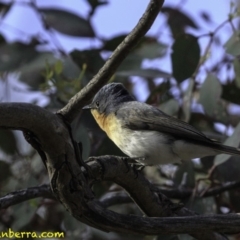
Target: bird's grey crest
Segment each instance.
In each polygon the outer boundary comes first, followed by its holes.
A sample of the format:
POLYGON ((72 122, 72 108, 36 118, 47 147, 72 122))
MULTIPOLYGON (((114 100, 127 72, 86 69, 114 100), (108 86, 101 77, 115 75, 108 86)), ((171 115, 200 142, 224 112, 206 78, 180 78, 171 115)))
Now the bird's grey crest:
POLYGON ((135 100, 133 96, 131 96, 124 86, 120 83, 110 83, 101 88, 95 96, 91 104, 93 106, 97 104, 98 105, 99 105, 98 109, 100 113, 104 113, 107 114, 113 111, 114 107, 115 108, 122 103, 135 100))

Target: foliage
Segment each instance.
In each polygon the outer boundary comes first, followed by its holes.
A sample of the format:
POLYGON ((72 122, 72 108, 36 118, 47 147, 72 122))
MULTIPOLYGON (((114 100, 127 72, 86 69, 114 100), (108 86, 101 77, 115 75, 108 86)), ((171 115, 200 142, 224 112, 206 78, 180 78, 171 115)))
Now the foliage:
MULTIPOLYGON (((230 145, 238 147, 240 142, 239 123, 240 118, 239 111, 235 113, 229 109, 240 106, 240 67, 239 60, 240 42, 239 31, 235 29, 233 20, 238 20, 239 10, 236 5, 232 5, 231 11, 224 22, 211 32, 201 37, 188 32, 189 27, 196 30, 200 28, 194 19, 180 9, 168 6, 164 7, 162 11, 166 18, 166 28, 169 28, 172 35, 171 44, 162 42, 159 36, 146 36, 130 53, 114 75, 112 81, 121 82, 134 94, 133 90, 138 88, 138 83, 133 84, 132 77, 136 77, 147 84, 145 91, 150 93, 146 101, 157 106, 165 112, 188 122, 212 138, 223 141, 230 145), (169 53, 168 49, 172 50, 171 56, 172 72, 167 72, 160 67, 155 68, 143 67, 146 60, 163 60, 169 53), (233 32, 225 44, 219 44, 217 40, 219 31, 226 25, 230 26, 233 32), (224 53, 221 59, 213 64, 209 63, 216 47, 224 49, 224 53), (208 43, 203 49, 199 43, 203 37, 208 37, 208 43), (224 124, 225 132, 217 131, 216 123, 224 124), (228 130, 236 128, 234 134, 228 139, 228 130), (222 68, 226 71, 226 75, 221 74, 222 68)), ((47 40, 33 36, 28 42, 17 42, 9 43, 3 35, 0 36, 0 73, 4 82, 7 75, 17 71, 20 75, 20 81, 28 85, 28 91, 42 91, 48 96, 50 101, 46 108, 54 111, 64 106, 69 99, 88 83, 103 65, 106 60, 103 56, 111 54, 127 34, 120 34, 107 39, 101 39, 94 30, 91 22, 96 10, 101 7, 107 7, 108 1, 88 0, 90 8, 89 16, 85 18, 62 9, 52 8, 38 8, 33 1, 27 4, 34 9, 42 22, 46 32, 54 35, 55 31, 74 37, 97 39, 101 42, 101 47, 82 50, 76 49, 68 54, 56 44, 56 51, 39 51, 40 47, 50 44, 47 40)), ((25 229, 43 231, 52 230, 59 231, 64 223, 66 233, 72 239, 79 239, 79 235, 88 234, 88 239, 123 239, 127 236, 114 233, 108 234, 99 231, 79 223, 68 215, 53 201, 36 199, 29 204, 24 203, 2 211, 1 217, 0 232, 7 226, 12 226, 16 231, 25 229), (54 215, 59 217, 54 220, 48 215, 54 215), (47 214, 39 214, 43 208, 47 214)), ((204 158, 199 161, 188 162, 178 166, 160 167, 158 172, 153 167, 145 171, 146 176, 158 184, 179 189, 195 189, 197 180, 207 176, 209 170, 215 168, 213 176, 214 182, 202 181, 197 186, 200 192, 220 181, 239 181, 240 164, 239 157, 222 156, 204 158)), ((3 153, 0 161, 1 169, 0 180, 2 196, 13 190, 40 184, 47 180, 46 172, 36 152, 24 145, 22 137, 10 131, 0 130, 0 147, 3 153)), ((76 119, 72 126, 74 139, 83 143, 83 155, 85 159, 89 156, 94 156, 110 154, 117 155, 123 155, 120 151, 106 136, 99 128, 88 112, 84 113, 76 119)), ((207 198, 194 198, 180 199, 189 207, 200 213, 238 212, 240 208, 239 201, 239 190, 232 190, 207 198)), ((99 197, 103 195, 108 191, 123 191, 118 187, 108 182, 103 185, 94 186, 95 190, 99 197)), ((131 204, 110 207, 114 211, 130 214, 140 214, 135 205, 131 204)), ((5 18, 15 3, 0 3, 1 21, 5 18)), ((153 239, 144 237, 128 236, 128 239, 153 239)), ((207 22, 209 18, 206 12, 203 16, 207 22)), ((188 239, 185 235, 177 239, 188 239)), ((160 239, 170 239, 164 235, 160 239)))

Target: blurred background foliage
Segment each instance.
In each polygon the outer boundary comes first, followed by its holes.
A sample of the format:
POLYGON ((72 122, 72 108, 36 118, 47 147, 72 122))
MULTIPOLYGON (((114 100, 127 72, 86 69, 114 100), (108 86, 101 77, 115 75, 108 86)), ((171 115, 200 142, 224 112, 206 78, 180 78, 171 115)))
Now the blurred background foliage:
MULTIPOLYGON (((239 20, 240 10, 238 2, 229 2, 230 8, 229 13, 224 21, 215 29, 202 35, 192 34, 191 29, 197 30, 201 28, 196 19, 178 7, 168 6, 166 2, 160 13, 165 17, 164 27, 158 31, 166 29, 170 32, 171 42, 162 42, 160 34, 148 35, 133 49, 114 75, 110 81, 121 82, 137 99, 142 91, 150 93, 145 102, 158 107, 168 114, 188 122, 203 132, 209 137, 239 148, 240 136, 240 29, 239 20), (142 64, 146 60, 153 61, 165 58, 170 55, 172 70, 167 72, 160 66, 146 67, 142 64), (218 34, 224 26, 229 26, 231 30, 227 42, 222 42, 218 34), (220 48, 223 53, 217 61, 210 61, 220 48), (198 42, 203 38, 207 38, 207 43, 203 48, 198 42), (144 82, 145 89, 139 89, 138 81, 144 82)), ((41 91, 48 100, 44 107, 54 112, 64 106, 72 96, 85 86, 104 64, 107 58, 127 35, 122 33, 107 39, 100 38, 94 29, 91 22, 96 10, 108 7, 108 1, 94 0, 86 0, 90 7, 90 11, 85 18, 63 9, 53 8, 39 8, 34 1, 20 3, 33 9, 55 45, 55 49, 48 49, 49 42, 40 36, 31 36, 27 42, 17 41, 9 42, 4 35, 0 35, 0 81, 8 87, 2 92, 1 101, 6 101, 7 92, 9 88, 23 93, 23 99, 31 92, 41 91), (97 39, 101 42, 101 48, 91 47, 83 50, 77 48, 70 52, 65 52, 59 44, 55 36, 56 32, 75 37, 97 39), (19 89, 17 84, 7 85, 11 76, 15 76, 21 82, 25 84, 25 89, 19 89)), ((105 233, 87 226, 75 220, 56 201, 45 199, 35 199, 4 209, 0 209, 0 232, 10 227, 15 231, 27 230, 38 231, 64 231, 68 239, 162 239, 191 239, 188 235, 171 236, 135 236, 113 233, 105 233)), ((218 186, 221 182, 240 181, 240 158, 223 155, 215 157, 208 157, 179 165, 169 165, 145 168, 144 173, 152 182, 168 189, 183 189, 192 190, 197 187, 199 193, 213 186, 218 186), (209 170, 214 168, 213 181, 201 181, 196 185, 198 179, 207 177, 209 170)), ((38 154, 24 140, 20 132, 0 129, 0 185, 1 197, 15 190, 48 183, 48 176, 38 154)), ((74 138, 83 143, 83 157, 111 154, 116 155, 123 155, 119 149, 113 144, 99 128, 88 112, 83 112, 72 124, 74 138)), ((182 199, 172 199, 176 202, 182 202, 188 207, 201 214, 206 213, 227 213, 240 211, 240 188, 202 199, 194 196, 182 199)), ((109 182, 94 185, 96 196, 101 197, 108 192, 124 191, 118 186, 109 182)), ((142 214, 133 203, 111 206, 112 210, 120 213, 131 214, 142 214)), ((11 8, 18 3, 13 1, 9 3, 0 1, 0 20, 4 19, 10 12, 11 8)), ((211 14, 202 11, 201 16, 208 26, 211 22, 211 14)), ((239 235, 231 239, 240 239, 239 235)))

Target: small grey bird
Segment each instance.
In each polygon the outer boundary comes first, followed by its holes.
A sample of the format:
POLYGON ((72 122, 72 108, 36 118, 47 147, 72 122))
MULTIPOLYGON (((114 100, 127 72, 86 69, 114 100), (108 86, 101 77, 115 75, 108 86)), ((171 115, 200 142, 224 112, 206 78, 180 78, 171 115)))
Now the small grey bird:
POLYGON ((111 140, 127 155, 132 158, 136 159, 145 165, 155 165, 179 162, 196 158, 215 155, 223 153, 231 155, 240 155, 240 150, 232 147, 223 145, 216 141, 210 139, 187 123, 166 114, 157 108, 147 104, 136 101, 120 83, 110 83, 101 88, 94 98, 91 104, 82 109, 90 109, 93 116, 98 124, 106 133, 111 140))

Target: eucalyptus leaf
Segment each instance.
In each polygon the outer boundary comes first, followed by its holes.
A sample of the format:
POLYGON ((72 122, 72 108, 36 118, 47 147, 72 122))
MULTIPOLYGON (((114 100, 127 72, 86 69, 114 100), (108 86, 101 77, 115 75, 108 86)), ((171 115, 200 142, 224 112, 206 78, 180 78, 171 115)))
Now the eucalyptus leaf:
POLYGON ((178 101, 174 99, 171 99, 161 104, 159 107, 162 111, 171 116, 172 116, 176 115, 179 109, 179 105, 178 101))
POLYGON ((53 54, 49 52, 42 52, 37 55, 35 59, 34 59, 26 65, 21 66, 16 70, 20 72, 20 81, 24 82, 24 83, 28 84, 31 90, 39 90, 40 83, 41 84, 45 82, 45 77, 44 79, 43 73, 45 69, 47 64, 51 66, 51 65, 55 64, 58 60, 59 59, 55 58, 53 54))
POLYGON ((173 180, 174 184, 177 187, 181 187, 179 186, 185 187, 194 188, 195 184, 195 176, 194 167, 192 161, 186 161, 179 165, 177 170, 175 173, 173 180))
POLYGON ((174 78, 179 82, 181 82, 186 79, 192 76, 192 75, 195 71, 198 65, 200 58, 200 47, 198 41, 198 39, 194 36, 189 34, 186 34, 179 36, 175 41, 172 47, 173 53, 172 51, 171 58, 173 73, 174 78))
POLYGON ((184 33, 187 26, 195 29, 198 29, 198 27, 194 20, 189 16, 181 10, 180 12, 179 9, 166 6, 167 7, 162 7, 161 12, 165 14, 167 17, 167 21, 172 33, 174 37, 176 37, 184 33))
POLYGON ((137 76, 145 78, 152 78, 150 79, 159 78, 170 78, 171 76, 170 74, 164 71, 156 69, 152 69, 148 68, 149 69, 143 69, 125 70, 118 71, 117 70, 116 75, 121 76, 126 76, 128 77, 133 76, 137 76))
POLYGON ((217 77, 211 74, 209 74, 205 80, 200 90, 200 96, 199 101, 203 106, 206 114, 218 120, 219 119, 226 122, 228 121, 228 119, 226 111, 223 100, 220 97, 222 93, 222 87, 220 82, 217 77))
MULTIPOLYGON (((233 134, 232 135, 232 136, 227 139, 224 143, 224 145, 226 145, 234 147, 239 147, 240 141, 240 122, 236 127, 233 134)), ((214 160, 214 165, 218 165, 223 163, 228 160, 231 156, 226 154, 219 154, 221 155, 217 155, 214 160)))
POLYGON ((78 37, 95 37, 95 35, 92 27, 89 21, 73 13, 63 10, 51 8, 38 8, 39 12, 43 14, 46 25, 56 30, 57 31, 67 35, 78 37))
POLYGON ((189 81, 188 87, 184 94, 183 99, 183 108, 182 106, 184 115, 184 121, 187 122, 189 121, 191 114, 191 109, 192 97, 192 93, 194 85, 194 81, 195 80, 191 79, 189 81))
POLYGON ((19 42, 13 42, 15 43, 7 44, 1 44, 0 47, 0 71, 13 71, 17 69, 19 67, 29 62, 35 58, 36 56, 37 58, 38 53, 35 49, 35 45, 27 44, 19 42))
POLYGON ((226 50, 227 53, 233 56, 237 56, 240 55, 240 31, 235 31, 233 34, 225 44, 224 46, 226 50))
POLYGON ((12 211, 14 216, 15 221, 13 223, 11 227, 16 231, 19 230, 29 223, 33 217, 36 211, 37 207, 30 204, 28 203, 30 202, 24 202, 19 204, 18 204, 12 207, 12 211))
POLYGON ((239 58, 235 58, 233 62, 234 69, 235 73, 235 82, 237 87, 240 88, 240 60, 239 58))

